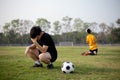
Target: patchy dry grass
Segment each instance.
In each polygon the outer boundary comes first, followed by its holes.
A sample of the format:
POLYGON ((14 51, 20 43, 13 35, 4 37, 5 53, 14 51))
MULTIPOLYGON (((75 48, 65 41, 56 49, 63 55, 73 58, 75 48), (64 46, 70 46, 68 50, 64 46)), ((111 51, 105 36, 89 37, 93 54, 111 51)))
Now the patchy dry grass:
POLYGON ((100 46, 99 49, 98 55, 94 56, 81 56, 80 53, 87 50, 89 48, 85 46, 81 46, 79 47, 57 47, 58 52, 58 54, 59 52, 57 61, 54 64, 55 68, 51 70, 46 69, 46 64, 42 64, 45 66, 42 68, 30 68, 30 66, 32 66, 34 62, 29 58, 27 57, 25 57, 24 53, 25 47, 0 47, 0 80, 120 80, 120 46, 100 46), (75 72, 72 74, 65 74, 61 72, 61 66, 64 61, 70 61, 74 63, 75 67, 75 72))

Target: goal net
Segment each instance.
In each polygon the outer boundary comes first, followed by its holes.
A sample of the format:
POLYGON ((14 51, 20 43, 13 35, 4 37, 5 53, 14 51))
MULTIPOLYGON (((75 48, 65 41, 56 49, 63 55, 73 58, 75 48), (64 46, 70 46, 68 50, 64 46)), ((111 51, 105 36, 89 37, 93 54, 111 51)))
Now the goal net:
POLYGON ((59 42, 59 46, 73 46, 73 42, 59 42))

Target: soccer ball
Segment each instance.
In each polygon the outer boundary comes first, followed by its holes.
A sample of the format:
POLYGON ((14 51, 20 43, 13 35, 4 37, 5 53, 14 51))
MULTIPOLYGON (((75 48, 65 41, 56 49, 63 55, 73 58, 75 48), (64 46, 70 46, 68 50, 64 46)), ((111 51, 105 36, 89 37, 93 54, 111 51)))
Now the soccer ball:
POLYGON ((61 69, 63 73, 73 73, 74 71, 74 64, 71 62, 64 62, 62 65, 61 69))

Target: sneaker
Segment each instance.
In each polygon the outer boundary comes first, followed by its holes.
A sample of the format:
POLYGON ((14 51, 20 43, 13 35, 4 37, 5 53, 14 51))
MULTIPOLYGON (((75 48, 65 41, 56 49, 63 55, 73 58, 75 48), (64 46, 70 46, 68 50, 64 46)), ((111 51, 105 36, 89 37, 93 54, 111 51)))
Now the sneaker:
POLYGON ((49 64, 48 63, 47 68, 50 69, 54 68, 53 64, 49 64))
POLYGON ((43 65, 41 63, 40 65, 35 63, 32 67, 43 67, 43 65))

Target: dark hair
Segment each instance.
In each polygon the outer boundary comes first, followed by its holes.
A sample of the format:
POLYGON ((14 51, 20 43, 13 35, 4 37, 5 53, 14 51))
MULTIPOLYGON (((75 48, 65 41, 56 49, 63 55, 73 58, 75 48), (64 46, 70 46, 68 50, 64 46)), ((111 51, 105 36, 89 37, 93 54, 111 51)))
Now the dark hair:
POLYGON ((42 31, 40 27, 38 26, 33 26, 30 31, 30 37, 33 38, 35 38, 38 34, 39 36, 41 31, 42 31))
POLYGON ((91 30, 89 29, 86 30, 88 31, 86 32, 91 33, 91 30))

